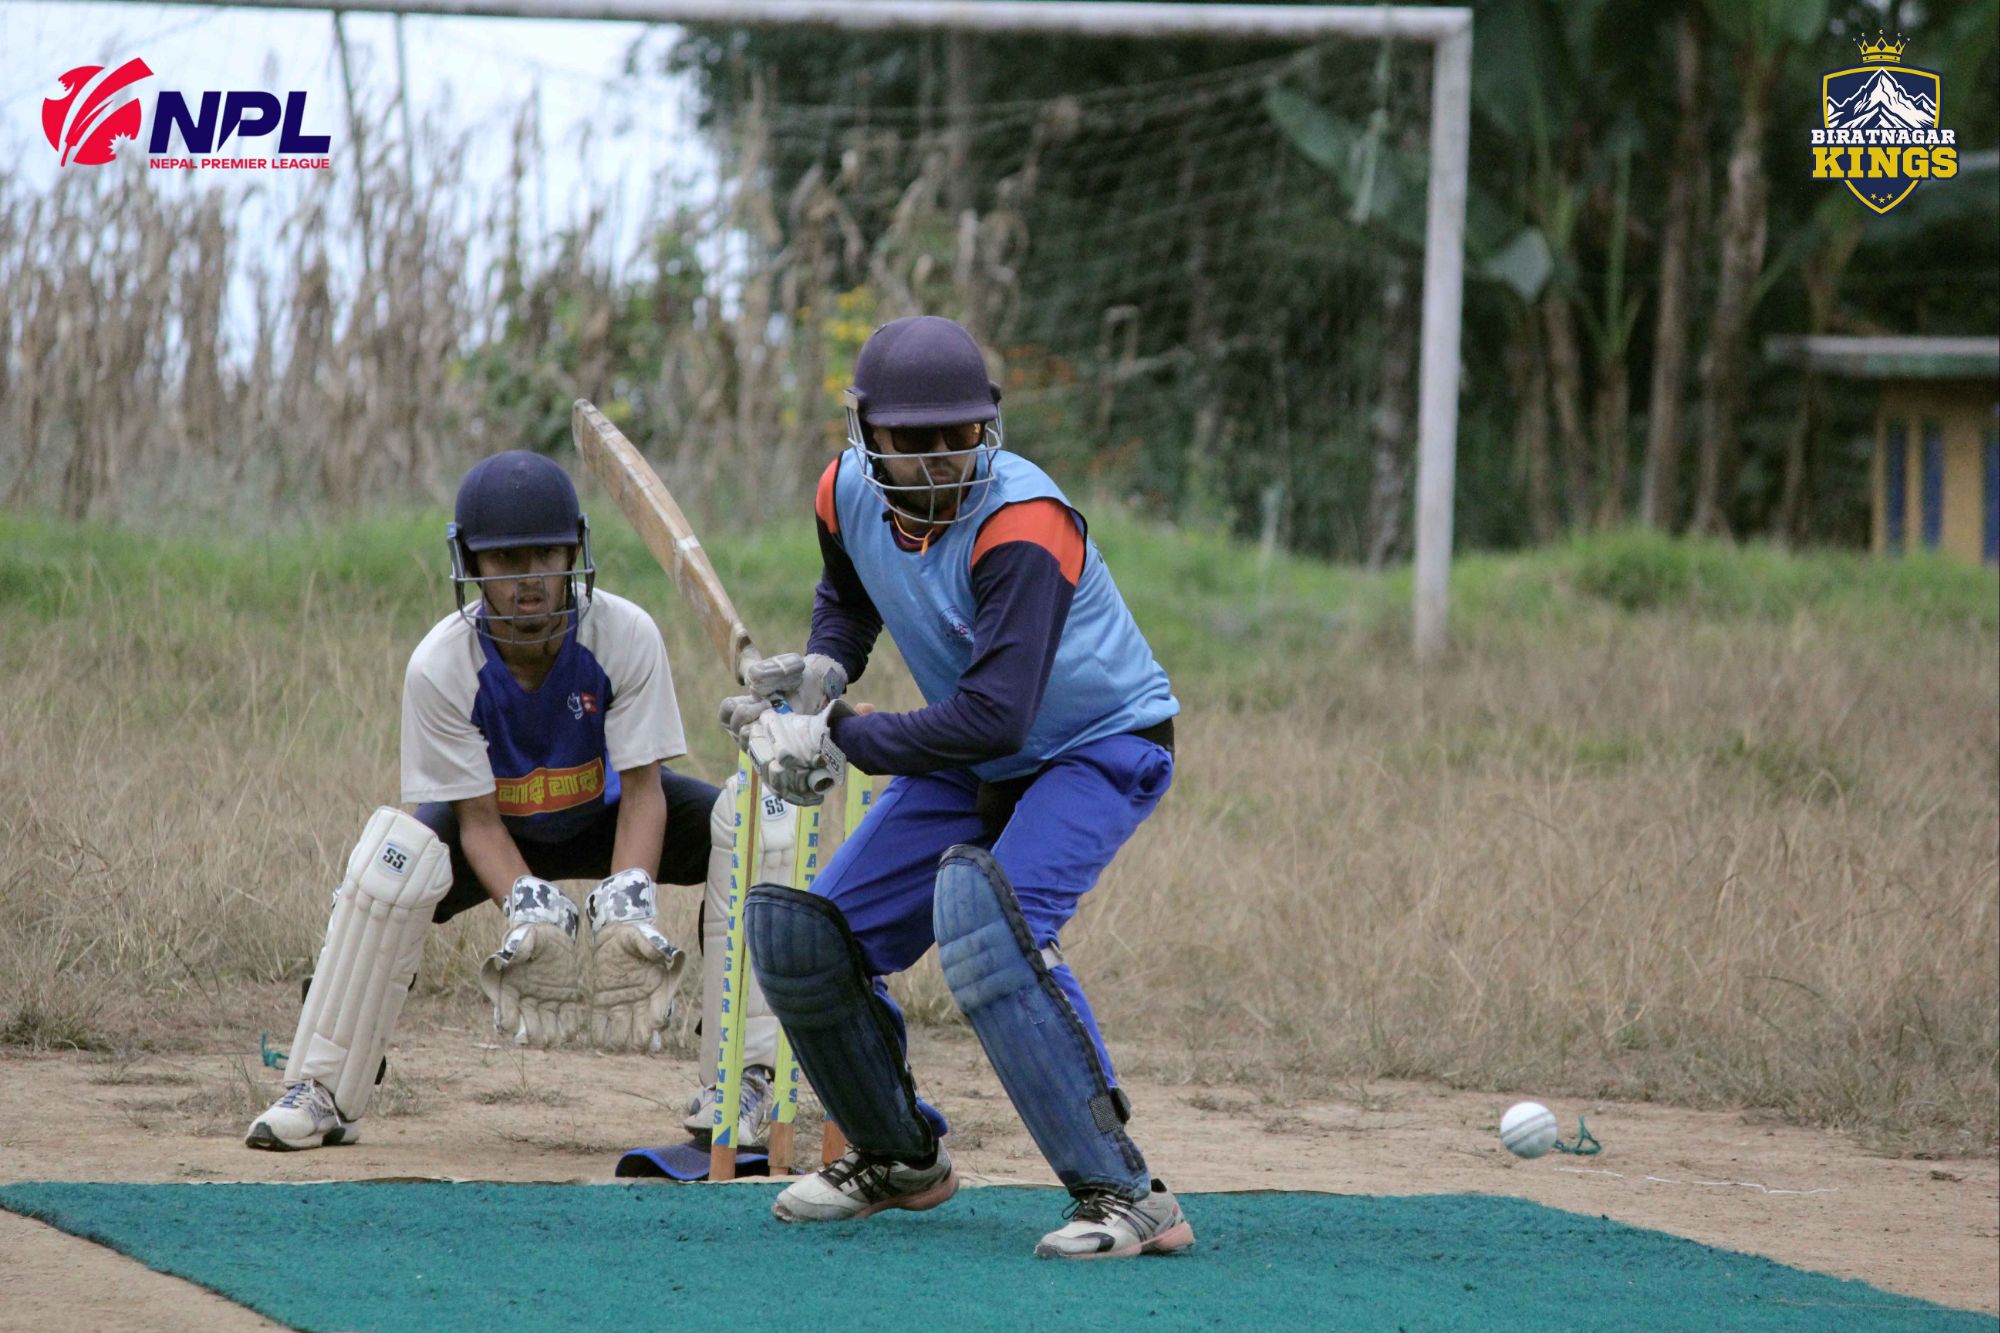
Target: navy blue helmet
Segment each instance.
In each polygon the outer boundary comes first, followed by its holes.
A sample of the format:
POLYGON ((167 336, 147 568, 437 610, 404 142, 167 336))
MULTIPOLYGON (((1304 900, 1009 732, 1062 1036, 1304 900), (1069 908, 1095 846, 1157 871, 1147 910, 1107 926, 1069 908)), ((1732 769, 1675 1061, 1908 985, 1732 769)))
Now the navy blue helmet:
POLYGON ((892 321, 875 329, 856 359, 854 383, 846 395, 849 446, 858 452, 865 479, 893 510, 934 525, 951 522, 977 508, 977 495, 992 479, 990 454, 1003 446, 999 404, 1002 391, 989 379, 983 354, 973 336, 957 322, 938 316, 910 316, 892 321), (931 450, 928 459, 958 460, 958 480, 943 484, 896 485, 882 462, 888 455, 869 434, 872 427, 918 430, 982 422, 980 441, 969 448, 931 450), (941 509, 950 517, 936 518, 941 509))
MULTIPOLYGON (((478 590, 492 576, 472 574, 478 552, 527 547, 564 546, 575 548, 568 577, 569 604, 580 616, 587 612, 595 574, 587 521, 568 473, 552 459, 530 451, 514 450, 492 455, 477 462, 467 473, 457 493, 454 518, 447 531, 455 599, 461 615, 474 616, 466 601, 467 584, 478 590)), ((514 620, 522 617, 496 617, 488 607, 484 620, 514 620)), ((556 637, 564 631, 560 628, 547 637, 556 637)))

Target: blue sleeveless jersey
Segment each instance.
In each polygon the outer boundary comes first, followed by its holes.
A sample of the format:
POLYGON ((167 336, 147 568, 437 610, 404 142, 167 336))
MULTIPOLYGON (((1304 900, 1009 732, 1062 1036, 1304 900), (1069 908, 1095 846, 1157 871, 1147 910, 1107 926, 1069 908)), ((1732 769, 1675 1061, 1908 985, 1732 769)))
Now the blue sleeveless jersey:
MULTIPOLYGON (((867 484, 854 450, 842 455, 835 488, 840 541, 928 703, 950 698, 972 659, 975 606, 970 561, 980 527, 1003 505, 1045 498, 1069 505, 1059 488, 1039 467, 1019 455, 1001 451, 989 456, 993 479, 975 507, 919 552, 898 548, 880 498, 867 484)), ((1021 752, 975 766, 972 771, 990 782, 1025 775, 1080 744, 1155 725, 1180 712, 1164 670, 1154 659, 1096 547, 1085 534, 1086 556, 1043 699, 1021 752)))

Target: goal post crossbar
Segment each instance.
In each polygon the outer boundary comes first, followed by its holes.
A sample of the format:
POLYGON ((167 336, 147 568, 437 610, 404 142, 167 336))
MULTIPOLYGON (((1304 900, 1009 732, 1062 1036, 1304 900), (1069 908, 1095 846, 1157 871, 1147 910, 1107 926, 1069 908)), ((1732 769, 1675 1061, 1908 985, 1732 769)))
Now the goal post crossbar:
MULTIPOLYGON (((1395 38, 1437 44, 1471 28, 1469 7, 1146 3, 1132 0, 223 0, 225 7, 708 25, 731 27, 816 27, 854 31, 952 31, 1141 38, 1176 36, 1310 40, 1317 37, 1395 38)), ((170 3, 213 4, 215 0, 166 0, 170 3)))
MULTIPOLYGON (((1146 3, 1127 0, 223 0, 228 7, 480 17, 695 24, 758 28, 813 27, 857 31, 945 31, 1141 38, 1179 36, 1307 41, 1332 36, 1413 41, 1433 46, 1418 398, 1418 461, 1415 510, 1414 643, 1419 660, 1434 657, 1446 643, 1456 455, 1473 14, 1467 7, 1146 3)), ((214 0, 168 0, 172 3, 210 3, 214 0)))

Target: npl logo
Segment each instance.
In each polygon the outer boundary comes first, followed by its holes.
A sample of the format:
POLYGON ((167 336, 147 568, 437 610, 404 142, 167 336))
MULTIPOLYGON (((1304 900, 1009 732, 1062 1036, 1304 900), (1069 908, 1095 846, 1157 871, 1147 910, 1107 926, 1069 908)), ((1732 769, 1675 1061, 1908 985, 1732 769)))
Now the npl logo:
POLYGON ((58 81, 64 95, 44 100, 42 112, 43 129, 50 146, 58 152, 61 165, 101 165, 113 161, 119 143, 136 141, 142 124, 142 109, 137 99, 116 102, 117 96, 138 81, 151 76, 152 72, 142 59, 134 58, 108 74, 102 65, 81 65, 63 74, 58 81))
MULTIPOLYGON (((210 90, 194 94, 166 88, 157 94, 148 151, 152 168, 191 169, 214 167, 269 169, 329 169, 330 136, 305 132, 307 92, 296 90, 283 94, 262 90, 210 90), (222 156, 224 150, 241 154, 247 141, 276 134, 277 143, 273 157, 222 156)), ((61 96, 45 99, 42 112, 44 134, 64 165, 94 166, 113 162, 122 144, 138 141, 145 112, 137 99, 119 100, 119 95, 154 72, 137 57, 107 73, 103 65, 76 66, 58 79, 61 96)))
POLYGON ((206 91, 200 94, 198 114, 190 111, 184 94, 168 89, 158 95, 149 152, 157 157, 173 153, 172 135, 177 129, 187 154, 212 154, 234 137, 244 139, 280 132, 277 151, 280 155, 323 155, 329 150, 330 136, 305 134, 302 128, 307 92, 288 91, 282 104, 275 93, 257 90, 206 91))

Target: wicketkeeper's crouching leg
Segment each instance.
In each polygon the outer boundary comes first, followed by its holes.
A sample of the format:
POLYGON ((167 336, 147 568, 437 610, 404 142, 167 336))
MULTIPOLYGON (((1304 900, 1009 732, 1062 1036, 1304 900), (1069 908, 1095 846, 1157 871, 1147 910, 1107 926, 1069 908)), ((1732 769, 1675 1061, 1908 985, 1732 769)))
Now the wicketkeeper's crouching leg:
POLYGON ((326 936, 290 1049, 286 1070, 290 1083, 284 1096, 254 1121, 245 1138, 249 1147, 297 1150, 353 1142, 383 1067, 384 1054, 417 970, 434 908, 452 884, 449 850, 422 822, 393 808, 383 806, 369 819, 336 893, 326 936))

